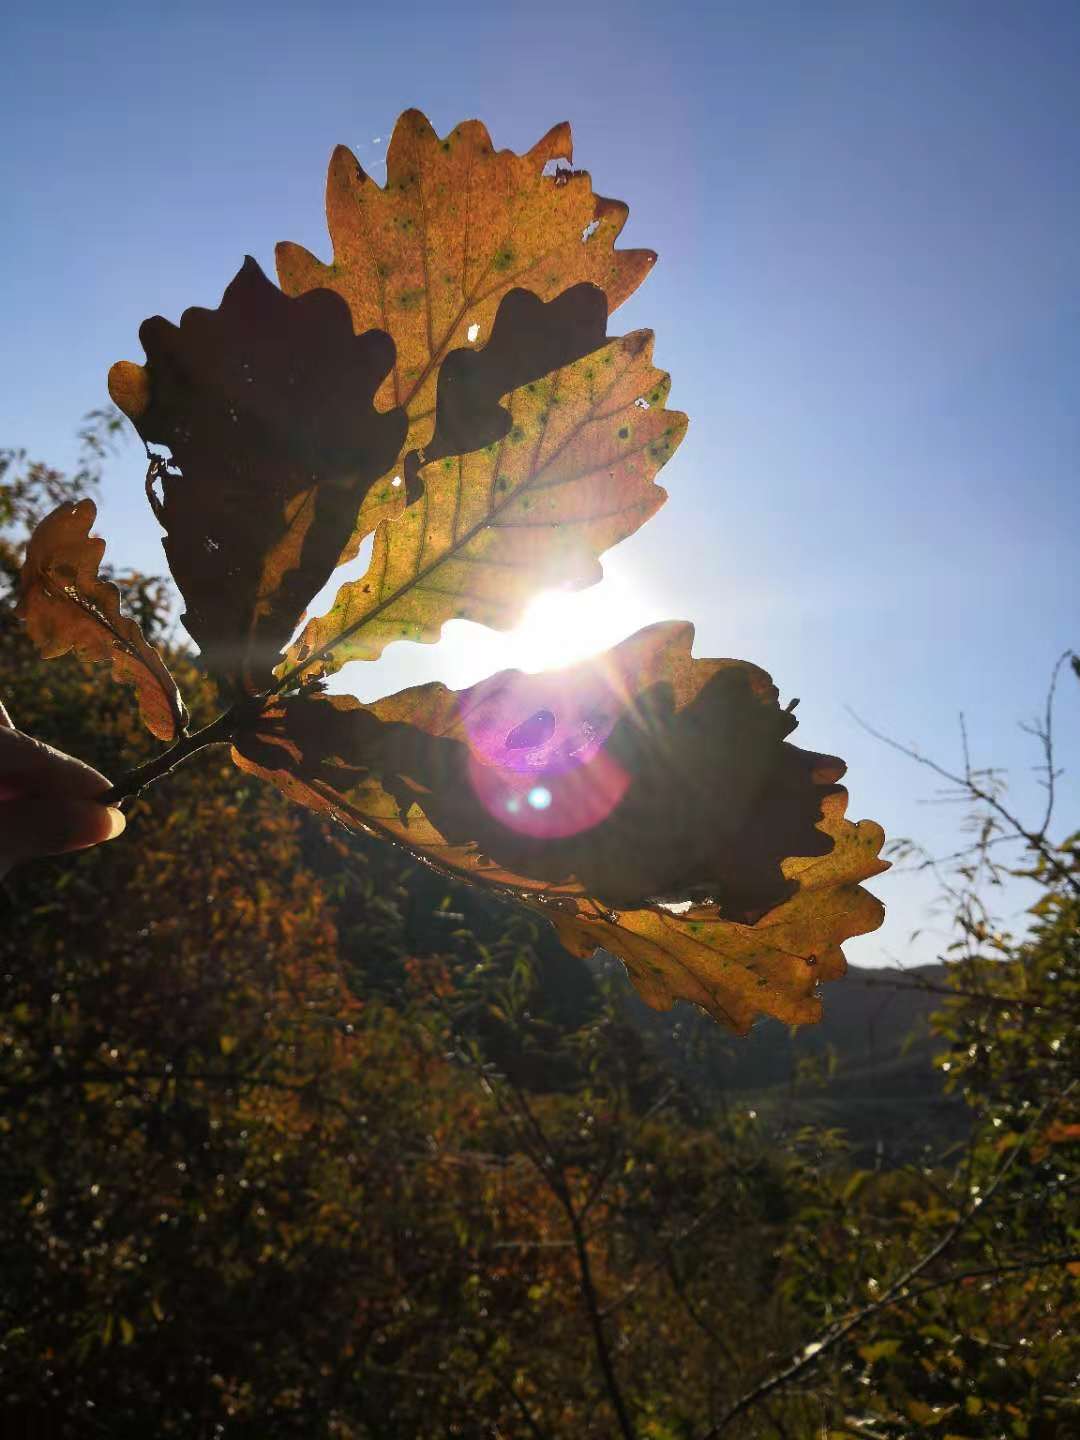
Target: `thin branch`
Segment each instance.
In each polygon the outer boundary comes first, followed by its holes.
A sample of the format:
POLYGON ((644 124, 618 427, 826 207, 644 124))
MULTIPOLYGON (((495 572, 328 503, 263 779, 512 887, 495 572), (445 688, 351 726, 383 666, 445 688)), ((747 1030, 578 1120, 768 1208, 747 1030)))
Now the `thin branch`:
MULTIPOLYGON (((1024 1146, 1023 1141, 1011 1149, 981 1198, 981 1206, 974 1204, 966 1207, 937 1243, 913 1264, 874 1301, 869 1303, 804 1347, 799 1355, 780 1370, 740 1397, 699 1440, 715 1440, 726 1430, 732 1421, 813 1366, 850 1333, 883 1310, 912 1297, 910 1283, 926 1271, 956 1240, 979 1208, 985 1208, 1013 1167, 1024 1146)), ((1042 1107, 1029 1126, 1025 1137, 1031 1135, 1054 1107, 1065 1099, 1078 1082, 1072 1082, 1058 1098, 1042 1107)), ((964 1272, 921 1289, 939 1288, 949 1283, 957 1283, 966 1276, 964 1272)), ((1036 1265, 1055 1262, 1037 1261, 1036 1265)))
POLYGON ((849 707, 848 712, 860 727, 874 738, 964 790, 999 816, 1030 849, 1040 856, 1059 881, 1080 897, 1080 880, 1072 868, 1064 866, 1042 832, 1029 830, 997 797, 993 792, 975 779, 975 772, 968 771, 964 777, 956 775, 929 757, 874 728, 849 707))
POLYGON ((894 1299, 893 1304, 906 1304, 926 1294, 979 1278, 997 1280, 1010 1274, 1028 1272, 1034 1270, 1080 1263, 1080 1249, 1048 1256, 1034 1257, 1026 1260, 999 1264, 955 1272, 938 1280, 915 1288, 894 1299))
POLYGON ((191 734, 184 735, 168 750, 130 771, 101 797, 101 803, 112 806, 122 799, 135 796, 146 787, 169 774, 194 753, 215 744, 229 743, 244 720, 253 716, 262 703, 261 697, 232 707, 202 729, 191 734))
POLYGON ((707 1209, 681 1230, 665 1242, 666 1250, 659 1258, 651 1262, 621 1294, 607 1305, 602 1312, 602 1317, 607 1318, 631 1300, 653 1274, 667 1266, 669 1253, 673 1252, 674 1248, 682 1244, 715 1217, 729 1202, 727 1195, 707 1209))
POLYGON ((887 988, 897 991, 936 994, 949 998, 963 997, 1007 1008, 1027 1009, 1037 1011, 1046 1009, 1045 1002, 1020 996, 1010 996, 988 991, 982 991, 936 984, 913 977, 913 984, 886 978, 867 978, 862 982, 868 988, 887 988))
POLYGON ((533 1415, 527 1404, 510 1381, 496 1371, 489 1371, 503 1390, 507 1393, 522 1417, 531 1434, 538 1440, 548 1440, 547 1432, 543 1430, 533 1415))
POLYGON ((1057 776, 1054 767, 1053 728, 1053 710, 1057 685, 1062 667, 1071 657, 1071 652, 1067 650, 1059 658, 1054 667, 1046 699, 1042 728, 1037 732, 1044 748, 1046 767, 1047 803, 1039 833, 1045 836, 1052 818, 1055 802, 1055 784, 1057 776))

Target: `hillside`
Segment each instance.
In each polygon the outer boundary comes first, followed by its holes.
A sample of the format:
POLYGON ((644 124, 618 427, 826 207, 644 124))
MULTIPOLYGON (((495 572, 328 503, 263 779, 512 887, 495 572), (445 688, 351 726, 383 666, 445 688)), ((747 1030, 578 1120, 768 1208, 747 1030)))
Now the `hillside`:
POLYGON ((627 1016, 653 1039, 669 1064, 697 1092, 705 1091, 733 1107, 756 1111, 759 1121, 779 1138, 810 1122, 841 1128, 848 1134, 860 1163, 887 1166, 919 1158, 927 1149, 936 1156, 967 1133, 967 1112, 961 1101, 944 1093, 941 1073, 931 1063, 943 1044, 929 1034, 928 1017, 942 1002, 942 996, 917 989, 919 979, 941 984, 946 967, 933 965, 904 970, 852 967, 843 981, 827 986, 822 1023, 793 1030, 772 1019, 761 1020, 745 1038, 727 1036, 683 1006, 667 1015, 656 1015, 626 991, 627 1016))

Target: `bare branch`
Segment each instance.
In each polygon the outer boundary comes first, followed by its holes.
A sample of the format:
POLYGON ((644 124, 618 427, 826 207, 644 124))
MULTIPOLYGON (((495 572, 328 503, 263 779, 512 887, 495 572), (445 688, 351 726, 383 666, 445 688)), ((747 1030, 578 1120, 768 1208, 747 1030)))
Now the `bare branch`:
POLYGON ((955 786, 967 791, 970 796, 988 807, 1035 853, 1039 855, 1056 879, 1075 894, 1080 896, 1080 881, 1074 869, 1063 864, 1054 849, 1047 841, 1043 832, 1030 830, 1006 807, 993 790, 976 778, 980 772, 971 771, 965 754, 965 775, 958 776, 913 747, 904 744, 876 729, 849 707, 848 712, 860 727, 873 737, 931 771, 955 786))

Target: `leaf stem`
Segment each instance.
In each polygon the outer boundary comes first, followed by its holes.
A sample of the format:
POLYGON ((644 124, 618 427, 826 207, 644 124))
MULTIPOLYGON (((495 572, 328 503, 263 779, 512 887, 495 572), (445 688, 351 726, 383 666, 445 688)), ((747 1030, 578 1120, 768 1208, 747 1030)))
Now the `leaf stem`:
POLYGON ((170 749, 128 772, 100 798, 104 805, 116 805, 119 801, 135 796, 146 787, 167 775, 196 752, 214 744, 228 743, 251 712, 262 707, 265 697, 260 696, 250 701, 239 701, 202 729, 193 733, 182 735, 170 749))

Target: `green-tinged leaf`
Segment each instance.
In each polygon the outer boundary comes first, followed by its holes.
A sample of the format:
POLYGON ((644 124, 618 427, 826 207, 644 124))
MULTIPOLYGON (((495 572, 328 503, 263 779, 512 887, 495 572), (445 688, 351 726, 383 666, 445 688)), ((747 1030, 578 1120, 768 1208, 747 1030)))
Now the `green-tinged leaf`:
POLYGON ((841 1193, 842 1202, 849 1205, 861 1192, 873 1177, 873 1172, 862 1170, 855 1170, 845 1184, 841 1193))
POLYGON ((880 1360, 892 1358, 900 1351, 902 1342, 898 1339, 886 1339, 858 1346, 858 1355, 870 1365, 880 1360))
MULTIPOLYGON (((601 577, 598 555, 643 525, 667 496, 652 479, 684 437, 686 417, 664 409, 670 381, 651 365, 652 334, 638 332, 614 341, 512 391, 504 400, 503 438, 487 444, 492 419, 489 401, 477 407, 475 424, 440 424, 437 445, 478 438, 485 448, 433 460, 418 470, 423 496, 396 519, 384 520, 376 532, 370 566, 363 578, 341 587, 330 613, 312 620, 289 651, 282 671, 324 674, 353 659, 375 659, 392 640, 437 641, 444 623, 457 617, 507 629, 517 622, 527 601, 545 587, 590 585, 601 577)), ((582 344, 580 329, 570 326, 566 342, 572 354, 582 344)))

